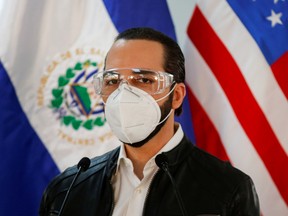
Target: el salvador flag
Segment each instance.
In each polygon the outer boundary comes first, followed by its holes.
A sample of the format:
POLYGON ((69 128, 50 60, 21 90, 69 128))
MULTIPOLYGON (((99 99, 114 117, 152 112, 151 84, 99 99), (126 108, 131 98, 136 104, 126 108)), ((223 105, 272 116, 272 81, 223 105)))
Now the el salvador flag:
MULTIPOLYGON (((0 215, 30 216, 37 214, 42 194, 49 181, 66 168, 77 163, 83 156, 94 157, 112 149, 119 145, 119 141, 112 135, 103 115, 103 105, 91 87, 91 77, 101 69, 105 55, 117 34, 130 27, 148 26, 160 30, 176 40, 173 24, 166 1, 162 0, 155 1, 151 0, 142 1, 126 0, 63 1, 7 0, 0 5, 0 36, 1 40, 0 49, 0 90, 1 94, 0 113, 0 195, 0 215)), ((178 119, 182 124, 185 131, 193 139, 188 103, 184 103, 184 116, 178 119)))

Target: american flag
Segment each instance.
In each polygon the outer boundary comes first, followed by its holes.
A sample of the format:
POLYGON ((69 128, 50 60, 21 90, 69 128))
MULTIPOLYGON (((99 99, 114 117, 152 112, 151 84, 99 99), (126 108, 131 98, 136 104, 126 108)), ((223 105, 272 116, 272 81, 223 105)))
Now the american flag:
POLYGON ((278 216, 288 215, 288 160, 287 156, 288 148, 288 16, 288 0, 200 0, 196 5, 187 30, 188 39, 185 47, 188 93, 197 145, 220 158, 226 160, 230 160, 233 165, 251 176, 256 186, 260 201, 261 212, 263 215, 278 216))

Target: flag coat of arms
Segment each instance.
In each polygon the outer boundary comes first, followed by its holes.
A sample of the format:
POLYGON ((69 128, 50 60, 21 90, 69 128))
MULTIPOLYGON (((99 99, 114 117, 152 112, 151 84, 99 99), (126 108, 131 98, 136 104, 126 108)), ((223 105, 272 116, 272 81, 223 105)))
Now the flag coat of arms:
POLYGON ((166 0, 155 1, 150 0, 144 1, 123 0, 63 1, 11 0, 3 2, 0 8, 0 36, 1 40, 0 51, 0 90, 1 94, 0 113, 0 161, 1 165, 0 188, 0 215, 37 215, 42 194, 49 181, 55 176, 68 167, 77 163, 83 156, 94 157, 110 150, 119 145, 119 141, 112 134, 107 124, 103 111, 103 103, 95 94, 91 83, 93 75, 103 68, 104 60, 107 51, 118 33, 130 27, 146 26, 158 29, 176 40, 174 27, 166 0))

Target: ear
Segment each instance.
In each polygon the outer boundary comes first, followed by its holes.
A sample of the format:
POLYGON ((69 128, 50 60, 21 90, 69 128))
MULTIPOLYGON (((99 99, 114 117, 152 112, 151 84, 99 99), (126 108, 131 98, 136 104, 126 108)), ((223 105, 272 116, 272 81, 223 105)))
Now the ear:
POLYGON ((183 102, 184 98, 186 94, 186 87, 184 83, 176 83, 176 86, 174 90, 173 98, 172 107, 174 110, 180 107, 183 102))

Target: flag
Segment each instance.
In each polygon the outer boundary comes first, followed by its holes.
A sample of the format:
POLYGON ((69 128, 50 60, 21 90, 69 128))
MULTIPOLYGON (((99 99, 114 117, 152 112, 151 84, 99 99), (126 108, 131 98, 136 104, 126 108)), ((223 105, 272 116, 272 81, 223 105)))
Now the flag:
POLYGON ((251 176, 254 182, 259 196, 261 211, 262 215, 288 215, 288 160, 287 156, 288 148, 288 42, 288 1, 230 0, 226 1, 222 0, 202 0, 197 3, 187 29, 187 40, 185 48, 188 92, 196 140, 196 145, 224 160, 229 160, 233 165, 251 176))
MULTIPOLYGON (((77 163, 83 156, 92 157, 99 155, 112 149, 119 145, 119 141, 112 134, 108 126, 103 113, 103 104, 99 97, 95 95, 91 81, 93 75, 103 68, 104 58, 116 35, 127 28, 143 26, 151 27, 163 32, 176 40, 174 26, 165 0, 154 1, 150 0, 143 1, 125 0, 96 0, 82 1, 78 0, 66 1, 9 0, 0 2, 0 36, 1 40, 0 49, 0 90, 1 94, 0 113, 0 195, 0 215, 30 216, 37 214, 42 194, 49 181, 66 168, 77 163)), ((184 127, 191 131, 191 122, 180 118, 179 122, 183 120, 184 127)), ((190 106, 187 100, 185 107, 190 106)))

